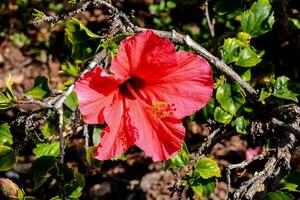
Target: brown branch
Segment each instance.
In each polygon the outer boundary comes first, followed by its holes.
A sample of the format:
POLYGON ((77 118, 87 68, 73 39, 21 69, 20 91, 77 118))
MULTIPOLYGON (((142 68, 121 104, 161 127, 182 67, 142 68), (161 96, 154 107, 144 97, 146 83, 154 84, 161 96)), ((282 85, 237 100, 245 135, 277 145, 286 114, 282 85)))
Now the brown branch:
POLYGON ((205 16, 207 20, 210 33, 213 38, 215 36, 214 25, 214 20, 211 21, 209 13, 208 2, 208 0, 206 0, 205 3, 205 16))

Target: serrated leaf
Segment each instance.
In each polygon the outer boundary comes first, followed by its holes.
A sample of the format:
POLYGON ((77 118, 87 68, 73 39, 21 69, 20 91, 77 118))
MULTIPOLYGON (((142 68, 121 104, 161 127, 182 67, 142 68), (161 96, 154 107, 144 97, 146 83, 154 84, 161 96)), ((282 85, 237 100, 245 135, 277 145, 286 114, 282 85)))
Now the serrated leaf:
POLYGON ((194 169, 193 174, 198 175, 204 179, 208 179, 214 177, 219 177, 221 176, 221 172, 220 167, 219 169, 217 162, 210 158, 203 158, 197 162, 195 166, 195 171, 194 169))
POLYGON ((33 150, 33 152, 37 158, 44 156, 52 156, 56 157, 60 155, 59 141, 53 141, 55 142, 43 143, 37 144, 37 145, 33 150))
POLYGON ((12 168, 13 168, 14 164, 15 164, 16 160, 15 156, 14 151, 13 149, 7 146, 0 145, 0 171, 6 171, 12 168))
POLYGON ((64 102, 64 103, 71 111, 75 112, 79 104, 77 96, 75 92, 73 92, 69 95, 68 95, 64 102))
POLYGON ((100 36, 99 36, 91 31, 83 24, 78 20, 74 18, 70 19, 72 20, 69 20, 66 26, 65 30, 69 41, 72 45, 72 57, 75 59, 84 60, 93 56, 96 52, 100 44, 100 36))
POLYGON ((48 85, 48 79, 46 77, 42 76, 39 76, 35 79, 33 88, 26 93, 26 95, 30 96, 37 99, 41 99, 47 97, 49 97, 51 94, 51 92, 48 85))
POLYGON ((168 160, 164 162, 166 170, 167 169, 170 168, 181 168, 187 166, 189 162, 189 152, 187 147, 185 143, 184 142, 179 152, 174 156, 168 160))
POLYGON ((0 122, 0 145, 9 146, 11 146, 13 143, 13 138, 10 132, 10 127, 7 123, 3 122, 0 122))
POLYGON ((52 156, 44 156, 37 159, 33 162, 32 167, 30 173, 31 177, 32 177, 34 182, 34 186, 33 190, 35 190, 42 186, 42 185, 49 177, 49 171, 55 168, 56 158, 52 156))
POLYGON ((231 121, 233 117, 234 116, 229 113, 225 111, 220 107, 219 106, 215 108, 214 113, 214 120, 215 120, 220 123, 227 124, 229 124, 231 121))
POLYGON ((274 14, 272 10, 272 6, 270 4, 268 0, 259 0, 253 4, 249 10, 248 10, 242 14, 241 24, 243 32, 247 32, 248 33, 253 37, 257 37, 270 31, 275 21, 274 18, 274 14))
POLYGON ((247 133, 246 129, 249 124, 250 124, 249 120, 245 119, 244 116, 239 116, 241 117, 236 118, 236 120, 232 122, 232 126, 235 126, 236 127, 236 131, 239 133, 245 134, 247 133))
POLYGON ((272 192, 267 193, 267 198, 266 196, 265 200, 295 200, 295 199, 291 194, 277 190, 278 191, 272 192))
POLYGON ((243 104, 246 102, 242 89, 239 85, 234 83, 230 84, 228 83, 227 83, 220 85, 217 89, 216 94, 216 98, 218 102, 222 108, 223 109, 233 115, 235 115, 243 104))
POLYGON ((287 88, 289 87, 288 86, 289 78, 285 76, 281 76, 276 79, 274 86, 273 96, 274 96, 278 98, 284 99, 291 100, 297 103, 298 101, 297 97, 298 95, 293 92, 287 88))
POLYGON ((300 192, 300 171, 295 172, 291 173, 282 179, 279 184, 280 184, 280 189, 283 189, 295 192, 300 192))
POLYGON ((262 61, 260 59, 263 54, 264 53, 258 54, 250 47, 245 47, 247 48, 242 49, 239 53, 236 63, 236 65, 243 67, 251 67, 255 66, 262 61))
POLYGON ((204 196, 208 196, 212 193, 213 193, 216 187, 216 183, 215 179, 197 179, 196 182, 195 180, 191 186, 191 187, 196 194, 202 198, 204 196))

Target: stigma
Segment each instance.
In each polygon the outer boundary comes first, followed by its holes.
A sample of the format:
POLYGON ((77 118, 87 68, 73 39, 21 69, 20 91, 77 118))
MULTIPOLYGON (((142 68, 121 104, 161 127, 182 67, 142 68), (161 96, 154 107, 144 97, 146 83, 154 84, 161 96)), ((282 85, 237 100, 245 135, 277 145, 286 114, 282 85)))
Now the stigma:
POLYGON ((175 104, 162 101, 157 101, 152 104, 152 106, 147 106, 146 109, 149 110, 155 116, 163 119, 171 116, 176 109, 175 110, 174 105, 175 104))

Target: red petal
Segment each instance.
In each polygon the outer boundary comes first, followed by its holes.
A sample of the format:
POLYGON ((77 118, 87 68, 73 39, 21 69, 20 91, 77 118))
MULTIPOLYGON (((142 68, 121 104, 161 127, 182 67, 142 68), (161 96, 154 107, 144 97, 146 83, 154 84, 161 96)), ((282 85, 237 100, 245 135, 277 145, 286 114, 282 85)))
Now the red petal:
POLYGON ((185 133, 185 129, 180 120, 175 119, 167 118, 162 119, 151 114, 138 100, 131 99, 127 99, 126 98, 129 110, 128 112, 131 119, 132 126, 138 130, 138 137, 136 138, 135 145, 144 150, 146 155, 152 157, 153 161, 157 161, 166 160, 178 152, 182 145, 185 133))
POLYGON ((104 108, 111 103, 113 96, 114 92, 118 87, 118 81, 113 77, 109 75, 100 67, 96 67, 93 71, 88 72, 83 75, 83 77, 78 80, 75 85, 75 89, 74 89, 77 94, 79 101, 79 108, 86 122, 92 124, 100 124, 104 122, 103 113, 104 108))
POLYGON ((213 91, 213 80, 212 71, 210 65, 201 57, 190 53, 184 52, 177 52, 177 65, 175 65, 170 68, 164 68, 168 72, 156 80, 151 82, 147 82, 143 83, 143 87, 139 87, 138 84, 134 85, 142 96, 152 102, 159 101, 163 101, 175 104, 176 112, 175 110, 174 114, 176 118, 181 119, 194 113, 206 105, 210 99, 212 95, 213 91))
POLYGON ((110 69, 115 75, 123 77, 134 76, 138 76, 142 79, 152 80, 159 76, 163 75, 165 72, 165 68, 176 65, 176 53, 175 46, 169 40, 165 40, 153 33, 153 31, 147 31, 129 38, 125 39, 121 44, 118 53, 112 62, 110 69))
POLYGON ((118 93, 115 94, 115 99, 112 104, 105 109, 104 114, 105 120, 108 125, 103 132, 101 136, 101 142, 97 149, 96 153, 94 155, 95 158, 101 160, 105 160, 120 156, 131 146, 133 145, 135 140, 136 134, 136 130, 130 124, 130 118, 127 113, 125 107, 124 102, 124 98, 118 93))

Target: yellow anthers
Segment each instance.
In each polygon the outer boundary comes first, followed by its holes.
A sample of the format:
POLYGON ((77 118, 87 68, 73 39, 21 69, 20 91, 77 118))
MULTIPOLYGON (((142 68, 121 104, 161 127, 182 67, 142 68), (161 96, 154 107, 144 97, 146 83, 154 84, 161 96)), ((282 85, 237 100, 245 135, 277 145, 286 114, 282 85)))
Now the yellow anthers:
POLYGON ((147 107, 151 112, 151 113, 157 117, 161 118, 165 118, 170 117, 170 116, 176 109, 174 108, 174 104, 169 104, 171 103, 161 101, 157 101, 152 104, 152 106, 147 107))

